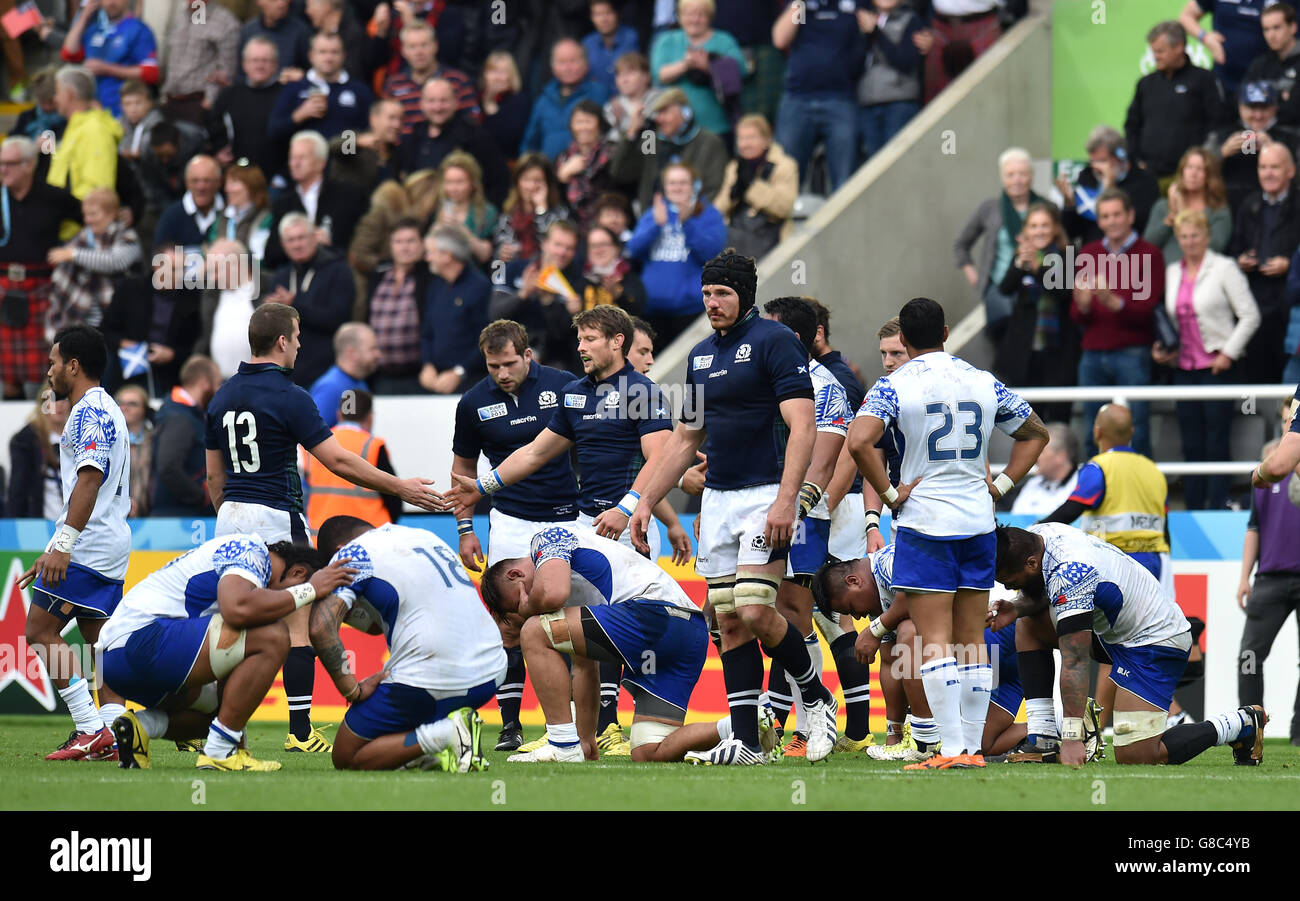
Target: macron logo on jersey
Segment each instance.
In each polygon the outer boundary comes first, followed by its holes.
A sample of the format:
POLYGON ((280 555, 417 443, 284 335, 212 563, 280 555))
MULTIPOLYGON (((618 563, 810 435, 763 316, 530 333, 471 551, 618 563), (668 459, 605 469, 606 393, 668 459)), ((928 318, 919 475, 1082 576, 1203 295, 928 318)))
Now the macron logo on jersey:
POLYGON ((693 358, 693 368, 695 371, 711 368, 713 360, 713 355, 701 355, 693 358))
POLYGON ((477 411, 480 421, 486 421, 503 416, 507 415, 507 406, 503 403, 498 403, 489 406, 479 407, 477 411))

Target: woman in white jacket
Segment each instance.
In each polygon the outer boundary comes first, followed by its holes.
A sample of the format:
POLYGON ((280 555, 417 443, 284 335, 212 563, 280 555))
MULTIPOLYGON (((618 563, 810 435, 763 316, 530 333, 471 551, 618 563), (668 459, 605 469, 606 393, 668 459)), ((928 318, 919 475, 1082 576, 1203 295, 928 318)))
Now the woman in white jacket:
MULTIPOLYGON (((1233 260, 1208 249, 1211 228, 1203 210, 1180 212, 1173 225, 1184 259, 1167 266, 1165 308, 1178 333, 1178 347, 1170 349, 1157 343, 1151 353, 1157 363, 1175 367, 1173 382, 1178 385, 1194 386, 1228 384, 1233 380, 1232 368, 1243 355, 1248 341, 1260 325, 1260 314, 1245 277, 1233 260)), ((1196 462, 1229 460, 1229 437, 1234 402, 1230 399, 1210 401, 1183 400, 1176 403, 1184 458, 1196 462)), ((1183 482, 1187 509, 1224 509, 1227 499, 1227 476, 1187 476, 1183 482)))

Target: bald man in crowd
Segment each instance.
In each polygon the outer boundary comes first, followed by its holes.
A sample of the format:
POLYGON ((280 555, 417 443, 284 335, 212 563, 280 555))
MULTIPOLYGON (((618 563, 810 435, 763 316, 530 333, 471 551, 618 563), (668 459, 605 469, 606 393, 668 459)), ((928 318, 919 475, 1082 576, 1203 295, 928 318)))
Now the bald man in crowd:
POLYGON ((186 166, 184 176, 186 191, 182 198, 164 209, 154 232, 153 246, 177 246, 197 250, 205 241, 208 230, 224 207, 224 203, 219 194, 222 184, 222 169, 213 157, 201 154, 193 157, 186 166))
POLYGON ((357 322, 349 322, 339 327, 334 337, 335 364, 312 384, 310 393, 326 425, 332 428, 338 423, 339 405, 348 390, 369 390, 366 380, 374 373, 380 361, 380 356, 376 334, 368 324, 357 322))

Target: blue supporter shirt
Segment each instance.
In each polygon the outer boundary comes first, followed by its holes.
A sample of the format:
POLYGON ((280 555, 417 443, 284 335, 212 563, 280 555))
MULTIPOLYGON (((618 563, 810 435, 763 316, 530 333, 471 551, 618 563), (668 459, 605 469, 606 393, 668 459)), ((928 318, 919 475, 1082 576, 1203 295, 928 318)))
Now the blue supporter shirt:
MULTIPOLYGON (((150 75, 155 82, 158 70, 156 39, 154 34, 142 20, 128 15, 111 24, 106 14, 101 10, 91 20, 83 33, 81 44, 85 59, 98 59, 108 63, 124 66, 140 66, 144 71, 142 80, 150 83, 150 75)), ((98 76, 96 80, 97 100, 115 117, 121 117, 120 94, 123 80, 112 76, 98 76)))
POLYGON ((369 390, 367 383, 353 377, 334 365, 311 385, 310 393, 319 413, 326 426, 331 428, 338 423, 339 406, 345 392, 351 390, 369 390))
POLYGON ((789 398, 813 398, 808 355, 795 333, 778 322, 762 319, 754 307, 725 335, 715 334, 695 345, 689 357, 686 378, 688 396, 682 421, 690 427, 707 429, 709 463, 705 486, 717 490, 733 490, 781 482, 782 469, 774 426, 780 416, 779 403, 789 398))
POLYGON ((289 371, 272 363, 243 363, 236 374, 218 390, 207 410, 205 447, 222 453, 225 472, 223 500, 254 503, 285 511, 303 512, 303 497, 297 457, 298 444, 309 449, 332 437, 309 394, 290 380, 289 371))
POLYGON ((854 98, 865 47, 856 19, 857 8, 871 9, 870 0, 807 0, 805 22, 800 25, 789 51, 786 73, 785 92, 806 97, 837 97, 854 98))
POLYGON ((375 101, 374 95, 363 82, 352 79, 346 71, 339 72, 338 81, 326 83, 310 69, 306 77, 298 81, 287 84, 281 92, 269 120, 268 135, 275 140, 287 140, 296 132, 305 129, 316 131, 329 140, 349 130, 359 134, 369 128, 369 110, 375 101), (323 117, 295 124, 291 117, 292 113, 315 92, 323 89, 328 92, 327 111, 323 117))
POLYGON ((424 302, 424 314, 421 318, 420 336, 421 362, 432 364, 438 371, 463 366, 469 379, 484 372, 483 358, 478 348, 478 335, 490 321, 489 310, 492 294, 492 284, 475 264, 465 264, 460 275, 451 283, 436 275, 431 275, 424 302))
POLYGON ((590 77, 603 85, 611 97, 617 93, 615 78, 615 64, 618 58, 628 52, 635 52, 639 50, 639 37, 635 29, 626 25, 620 25, 616 30, 612 47, 606 45, 604 38, 599 32, 593 31, 582 40, 582 45, 587 53, 590 77))
MULTIPOLYGON (((865 399, 865 389, 849 365, 838 351, 832 351, 818 358, 818 362, 828 369, 844 389, 850 411, 858 411, 865 399)), ((855 475, 854 481, 849 491, 851 493, 862 493, 863 478, 860 472, 855 475)), ((891 461, 891 475, 894 459, 901 465, 901 456, 895 452, 891 461)), ((885 449, 888 457, 889 449, 885 449)))
POLYGON ((550 430, 576 444, 579 471, 579 510, 593 517, 617 504, 631 487, 645 460, 641 453, 641 439, 646 435, 673 428, 671 411, 658 386, 628 363, 619 371, 600 381, 587 376, 565 385, 560 405, 548 426, 550 430))
MULTIPOLYGON (((493 467, 499 466, 512 452, 529 443, 547 426, 561 402, 565 386, 574 381, 572 373, 540 365, 533 360, 527 377, 516 395, 510 395, 500 389, 489 375, 465 392, 458 403, 452 448, 454 455, 476 460, 482 452, 493 467)), ((494 507, 507 515, 530 521, 569 521, 576 517, 578 492, 568 455, 560 455, 527 478, 494 494, 492 500, 494 507)))
POLYGON ((1202 10, 1212 11, 1212 30, 1220 32, 1224 37, 1225 63, 1214 67, 1228 93, 1235 94, 1252 60, 1269 49, 1262 36, 1261 11, 1275 0, 1198 0, 1198 5, 1202 10))

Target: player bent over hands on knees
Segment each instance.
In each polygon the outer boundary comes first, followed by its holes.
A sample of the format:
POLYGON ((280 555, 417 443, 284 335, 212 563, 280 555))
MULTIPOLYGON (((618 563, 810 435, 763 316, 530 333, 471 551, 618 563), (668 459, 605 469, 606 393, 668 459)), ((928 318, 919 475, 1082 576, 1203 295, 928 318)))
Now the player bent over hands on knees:
MULTIPOLYGON (((510 762, 577 762, 597 758, 595 732, 598 696, 597 662, 619 663, 636 705, 631 734, 633 761, 679 761, 690 752, 706 751, 731 736, 730 717, 718 723, 683 725, 690 696, 702 670, 707 652, 708 632, 703 613, 660 567, 624 546, 583 529, 556 526, 536 534, 528 557, 500 561, 488 570, 482 585, 484 600, 497 616, 519 622, 524 656, 547 721, 547 743, 533 751, 512 756, 510 762), (565 665, 564 653, 572 656, 572 677, 565 665), (577 713, 576 725, 570 707, 571 693, 577 713)), ((770 752, 776 737, 768 720, 763 749, 770 752)))
POLYGON ((126 595, 100 633, 104 679, 121 695, 146 707, 117 717, 111 726, 119 746, 119 767, 150 768, 150 739, 164 738, 180 741, 208 736, 196 767, 226 771, 278 771, 280 763, 254 759, 243 746, 245 724, 264 699, 287 656, 290 642, 285 617, 351 581, 354 571, 343 560, 319 569, 319 553, 309 545, 280 542, 268 545, 254 534, 235 534, 211 539, 146 577, 126 595))
POLYGON ((1061 651, 1060 691, 1064 714, 1060 762, 1076 766, 1084 762, 1083 724, 1089 675, 1088 654, 1111 666, 1110 679, 1117 685, 1113 721, 1117 764, 1182 764, 1215 745, 1231 745, 1235 765, 1258 765, 1262 759, 1263 728, 1268 718, 1262 706, 1246 706, 1200 723, 1166 727, 1170 700, 1186 667, 1191 643, 1190 626, 1180 609, 1148 569, 1128 554, 1093 536, 1066 525, 1045 522, 1025 529, 997 527, 997 578, 1008 588, 1019 592, 1014 601, 999 600, 989 613, 990 626, 997 631, 1018 618, 1017 645, 1019 652, 1056 647, 1061 651))
POLYGON ((312 605, 309 634, 319 659, 350 706, 331 752, 335 769, 391 769, 415 766, 462 773, 487 768, 481 753, 481 720, 475 710, 493 697, 506 676, 507 660, 498 632, 454 550, 428 530, 390 524, 377 528, 353 516, 334 516, 322 524, 318 537, 320 551, 355 571, 355 579, 312 605), (345 621, 357 629, 385 636, 390 655, 384 669, 359 682, 350 670, 338 628, 345 621))

